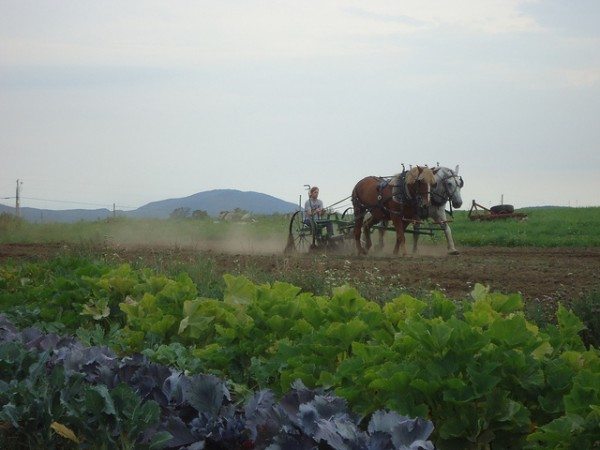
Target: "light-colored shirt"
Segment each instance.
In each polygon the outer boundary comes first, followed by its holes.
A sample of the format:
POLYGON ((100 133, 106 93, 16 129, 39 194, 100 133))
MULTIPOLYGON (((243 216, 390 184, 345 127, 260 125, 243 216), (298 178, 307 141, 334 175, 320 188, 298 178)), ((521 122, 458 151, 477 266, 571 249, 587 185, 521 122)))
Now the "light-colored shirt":
POLYGON ((306 212, 310 212, 313 218, 317 219, 321 219, 321 214, 317 215, 317 214, 312 215, 312 212, 315 211, 320 208, 323 209, 323 204, 322 200, 318 199, 314 200, 310 198, 305 202, 305 206, 304 208, 306 212))

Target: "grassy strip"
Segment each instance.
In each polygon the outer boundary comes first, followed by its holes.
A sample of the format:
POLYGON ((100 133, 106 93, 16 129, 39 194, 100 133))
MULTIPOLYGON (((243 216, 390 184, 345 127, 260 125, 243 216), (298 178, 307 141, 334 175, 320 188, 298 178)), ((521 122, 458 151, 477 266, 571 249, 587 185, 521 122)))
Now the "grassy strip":
POLYGON ((595 247, 600 246, 600 208, 596 207, 580 208, 530 208, 517 211, 528 215, 525 220, 506 219, 491 221, 472 221, 468 219, 467 213, 463 211, 455 213, 455 219, 451 226, 456 239, 461 245, 470 246, 483 246, 488 245, 512 247, 524 246, 543 247, 595 247))
MULTIPOLYGON (((247 223, 220 222, 212 219, 198 220, 191 219, 175 220, 143 219, 128 219, 120 218, 90 222, 62 223, 28 223, 3 214, 0 218, 0 243, 45 243, 62 242, 95 245, 155 245, 195 247, 233 248, 239 251, 249 251, 261 249, 276 251, 284 248, 288 230, 288 218, 282 215, 258 216, 255 222, 247 223)), ((550 207, 518 210, 529 215, 524 221, 509 219, 482 222, 469 220, 467 211, 456 211, 451 225, 458 246, 555 247, 600 247, 600 207, 574 208, 550 207)), ((435 242, 440 242, 444 239, 442 231, 435 233, 435 242)))

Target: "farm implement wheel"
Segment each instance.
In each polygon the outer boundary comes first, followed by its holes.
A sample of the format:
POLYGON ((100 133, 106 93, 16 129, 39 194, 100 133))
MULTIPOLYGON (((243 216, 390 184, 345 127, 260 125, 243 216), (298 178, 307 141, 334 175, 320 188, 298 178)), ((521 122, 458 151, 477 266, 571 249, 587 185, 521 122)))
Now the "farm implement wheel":
POLYGON ((310 221, 306 224, 303 220, 303 215, 302 211, 296 211, 290 220, 288 241, 285 249, 285 253, 295 252, 306 253, 315 246, 316 227, 314 221, 310 221))
POLYGON ((342 249, 349 252, 354 249, 354 211, 353 207, 348 207, 342 212, 341 219, 338 223, 338 231, 342 238, 342 249))
POLYGON ((352 220, 353 218, 354 209, 353 207, 349 207, 345 209, 342 214, 341 217, 342 220, 352 220))
POLYGON ((514 209, 513 205, 505 204, 501 204, 503 205, 496 205, 491 207, 490 210, 492 213, 499 214, 510 214, 514 213, 514 209))

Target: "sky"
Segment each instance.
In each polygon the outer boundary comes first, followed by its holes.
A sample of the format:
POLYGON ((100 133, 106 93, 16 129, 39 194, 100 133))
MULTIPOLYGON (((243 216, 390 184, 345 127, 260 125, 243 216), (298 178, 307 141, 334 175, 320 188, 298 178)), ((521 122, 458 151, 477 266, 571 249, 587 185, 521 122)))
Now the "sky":
POLYGON ((305 185, 318 185, 325 206, 347 199, 355 183, 367 175, 390 176, 411 165, 459 167, 464 180, 462 209, 469 209, 473 199, 486 207, 503 202, 519 207, 550 205, 600 207, 600 1, 594 0, 397 0, 390 1, 286 0, 180 1, 0 0, 0 203, 14 206, 17 180, 20 184, 21 206, 49 209, 100 208, 134 209, 152 201, 189 196, 207 190, 227 188, 260 192, 294 203, 306 199, 305 185))

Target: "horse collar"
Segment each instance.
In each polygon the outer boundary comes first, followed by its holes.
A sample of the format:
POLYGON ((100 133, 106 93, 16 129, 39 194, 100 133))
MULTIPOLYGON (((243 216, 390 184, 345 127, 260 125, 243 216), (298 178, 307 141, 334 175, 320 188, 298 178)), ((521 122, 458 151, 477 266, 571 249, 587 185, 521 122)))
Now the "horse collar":
POLYGON ((396 202, 402 205, 406 201, 412 198, 406 184, 406 171, 404 171, 396 177, 394 177, 392 185, 392 199, 396 202))

